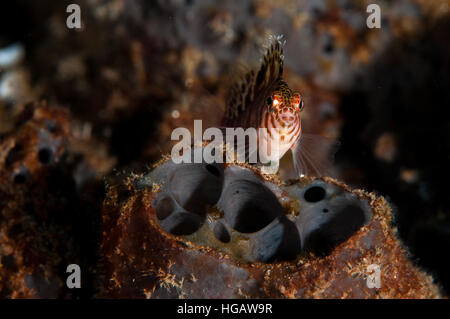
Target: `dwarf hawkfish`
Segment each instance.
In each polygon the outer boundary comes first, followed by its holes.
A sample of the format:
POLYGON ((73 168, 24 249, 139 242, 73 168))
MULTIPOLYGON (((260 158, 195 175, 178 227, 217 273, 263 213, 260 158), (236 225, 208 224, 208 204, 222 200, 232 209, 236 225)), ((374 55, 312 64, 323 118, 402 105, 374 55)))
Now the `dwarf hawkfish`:
MULTIPOLYGON (((269 144, 274 137, 274 130, 278 133, 277 140, 278 150, 276 158, 269 158, 271 164, 280 160, 287 151, 291 150, 296 171, 299 176, 307 175, 320 177, 326 175, 332 175, 331 149, 336 149, 337 142, 319 135, 307 134, 302 133, 301 113, 304 107, 304 101, 302 95, 298 92, 294 92, 282 78, 283 68, 283 44, 280 37, 271 37, 271 42, 262 60, 259 71, 249 70, 239 76, 231 84, 228 89, 225 112, 222 122, 222 128, 267 128, 268 133, 262 136, 258 134, 258 146, 261 147, 264 143, 269 144)), ((246 150, 248 156, 248 146, 246 150)))

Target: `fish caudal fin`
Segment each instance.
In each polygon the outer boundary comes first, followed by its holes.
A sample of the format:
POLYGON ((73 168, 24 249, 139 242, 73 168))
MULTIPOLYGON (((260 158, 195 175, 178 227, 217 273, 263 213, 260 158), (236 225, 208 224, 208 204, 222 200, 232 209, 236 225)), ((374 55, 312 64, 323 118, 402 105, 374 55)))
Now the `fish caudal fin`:
POLYGON ((292 149, 294 165, 298 176, 304 175, 318 177, 326 176, 333 177, 337 177, 333 165, 333 158, 339 146, 339 142, 335 140, 318 135, 310 134, 303 134, 292 149))

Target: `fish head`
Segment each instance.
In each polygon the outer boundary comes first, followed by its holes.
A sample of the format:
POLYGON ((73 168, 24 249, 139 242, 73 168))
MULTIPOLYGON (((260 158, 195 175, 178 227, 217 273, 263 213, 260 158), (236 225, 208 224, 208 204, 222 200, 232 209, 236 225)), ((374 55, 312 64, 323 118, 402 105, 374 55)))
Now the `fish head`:
POLYGON ((280 123, 282 127, 291 127, 295 123, 300 123, 300 112, 302 111, 304 103, 300 93, 296 92, 293 93, 289 91, 287 92, 275 91, 268 99, 269 112, 274 116, 278 123, 280 123))

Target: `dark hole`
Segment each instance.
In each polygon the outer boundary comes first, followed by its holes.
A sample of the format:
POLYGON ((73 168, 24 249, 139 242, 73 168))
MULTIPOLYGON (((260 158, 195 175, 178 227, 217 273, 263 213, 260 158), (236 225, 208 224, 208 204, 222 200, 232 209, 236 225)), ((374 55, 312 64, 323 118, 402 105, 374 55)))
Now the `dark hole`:
POLYGON ((217 167, 213 166, 215 165, 207 164, 206 167, 207 170, 212 174, 218 177, 220 176, 220 172, 217 167))
POLYGON ((282 208, 276 196, 267 188, 259 183, 239 180, 230 184, 227 189, 231 190, 231 195, 226 189, 224 196, 225 198, 229 197, 224 207, 224 215, 226 220, 233 229, 243 233, 251 233, 256 232, 264 228, 268 225, 278 216, 282 213, 282 208))
POLYGON ((163 220, 167 218, 172 213, 174 209, 173 200, 169 197, 165 197, 157 201, 158 202, 156 208, 156 213, 159 220, 163 220))
POLYGON ((219 222, 219 223, 216 224, 214 228, 214 234, 216 238, 222 242, 226 243, 230 242, 231 238, 229 233, 226 228, 223 224, 219 222))
POLYGON ((327 54, 331 54, 334 50, 335 49, 334 44, 334 40, 333 36, 329 35, 327 35, 325 39, 325 42, 323 48, 322 48, 324 53, 327 54))
POLYGON ((196 223, 188 222, 186 223, 176 225, 170 232, 174 235, 177 236, 182 236, 189 235, 195 232, 198 228, 197 224, 196 223))
POLYGON ((323 211, 323 213, 327 213, 330 211, 326 208, 324 208, 323 211))
POLYGON ((306 239, 305 248, 308 250, 313 252, 317 255, 324 256, 330 254, 337 245, 345 241, 355 233, 365 222, 365 217, 363 209, 357 205, 350 204, 341 208, 334 216, 330 215, 332 218, 315 231, 306 239))
POLYGON ((330 41, 323 47, 323 51, 328 54, 332 53, 334 50, 334 46, 332 42, 330 41))
POLYGON ((175 212, 173 215, 161 224, 164 229, 169 232, 176 236, 189 235, 197 231, 200 226, 200 217, 196 214, 181 212, 175 212))
POLYGON ((217 176, 221 174, 223 175, 219 168, 215 167, 214 165, 200 164, 188 165, 184 165, 169 175, 169 189, 174 201, 186 210, 193 213, 203 216, 205 212, 206 205, 214 205, 219 200, 222 188, 222 179, 217 176))
POLYGON ((23 173, 19 173, 17 174, 16 174, 14 178, 14 182, 17 184, 21 184, 25 182, 26 180, 26 178, 24 174, 23 173))
POLYGON ((240 232, 245 233, 252 233, 260 230, 268 225, 275 219, 276 215, 274 214, 266 208, 260 207, 250 202, 248 202, 237 217, 233 228, 240 232))
POLYGON ((41 148, 38 153, 38 157, 39 161, 43 164, 49 164, 51 160, 52 156, 52 152, 49 148, 45 147, 43 148, 41 148))
POLYGON ((324 188, 323 188, 319 186, 314 186, 310 188, 304 193, 304 199, 308 202, 317 202, 322 200, 323 199, 324 199, 326 193, 324 188))
POLYGON ((22 149, 22 146, 19 144, 17 144, 10 150, 5 160, 5 165, 6 167, 10 166, 13 162, 17 160, 19 156, 22 149))
POLYGON ((283 225, 283 237, 279 247, 278 248, 276 254, 273 259, 266 260, 268 261, 278 261, 291 260, 296 258, 298 254, 301 250, 301 245, 300 236, 298 230, 296 226, 293 222, 286 218, 281 218, 280 221, 283 225))
POLYGON ((28 175, 27 171, 22 171, 15 173, 15 174, 13 178, 14 183, 18 184, 22 184, 26 182, 28 180, 29 174, 28 175))

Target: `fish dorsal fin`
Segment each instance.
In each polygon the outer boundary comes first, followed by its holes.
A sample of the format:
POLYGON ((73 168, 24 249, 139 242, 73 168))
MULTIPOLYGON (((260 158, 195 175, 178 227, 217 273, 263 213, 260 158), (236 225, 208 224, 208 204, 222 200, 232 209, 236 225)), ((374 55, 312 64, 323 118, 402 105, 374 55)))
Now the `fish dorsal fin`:
POLYGON ((244 112, 250 112, 249 107, 253 113, 258 111, 259 105, 253 105, 255 101, 258 97, 264 96, 273 89, 274 85, 281 79, 283 70, 283 52, 280 37, 270 37, 270 44, 261 62, 261 66, 258 72, 255 71, 241 65, 238 68, 238 75, 228 88, 226 103, 226 109, 223 124, 228 125, 237 124, 238 118, 242 116, 244 112))
POLYGON ((268 49, 263 59, 261 67, 257 75, 256 84, 259 89, 263 90, 268 87, 269 87, 275 82, 281 79, 283 70, 283 53, 282 44, 278 37, 274 37, 271 41, 272 43, 268 49))
POLYGON ((253 98, 253 92, 256 76, 255 72, 240 62, 235 68, 233 72, 233 77, 234 81, 230 81, 230 84, 227 91, 226 102, 226 106, 225 117, 230 120, 235 118, 239 116, 246 108, 247 102, 251 102, 253 98))

